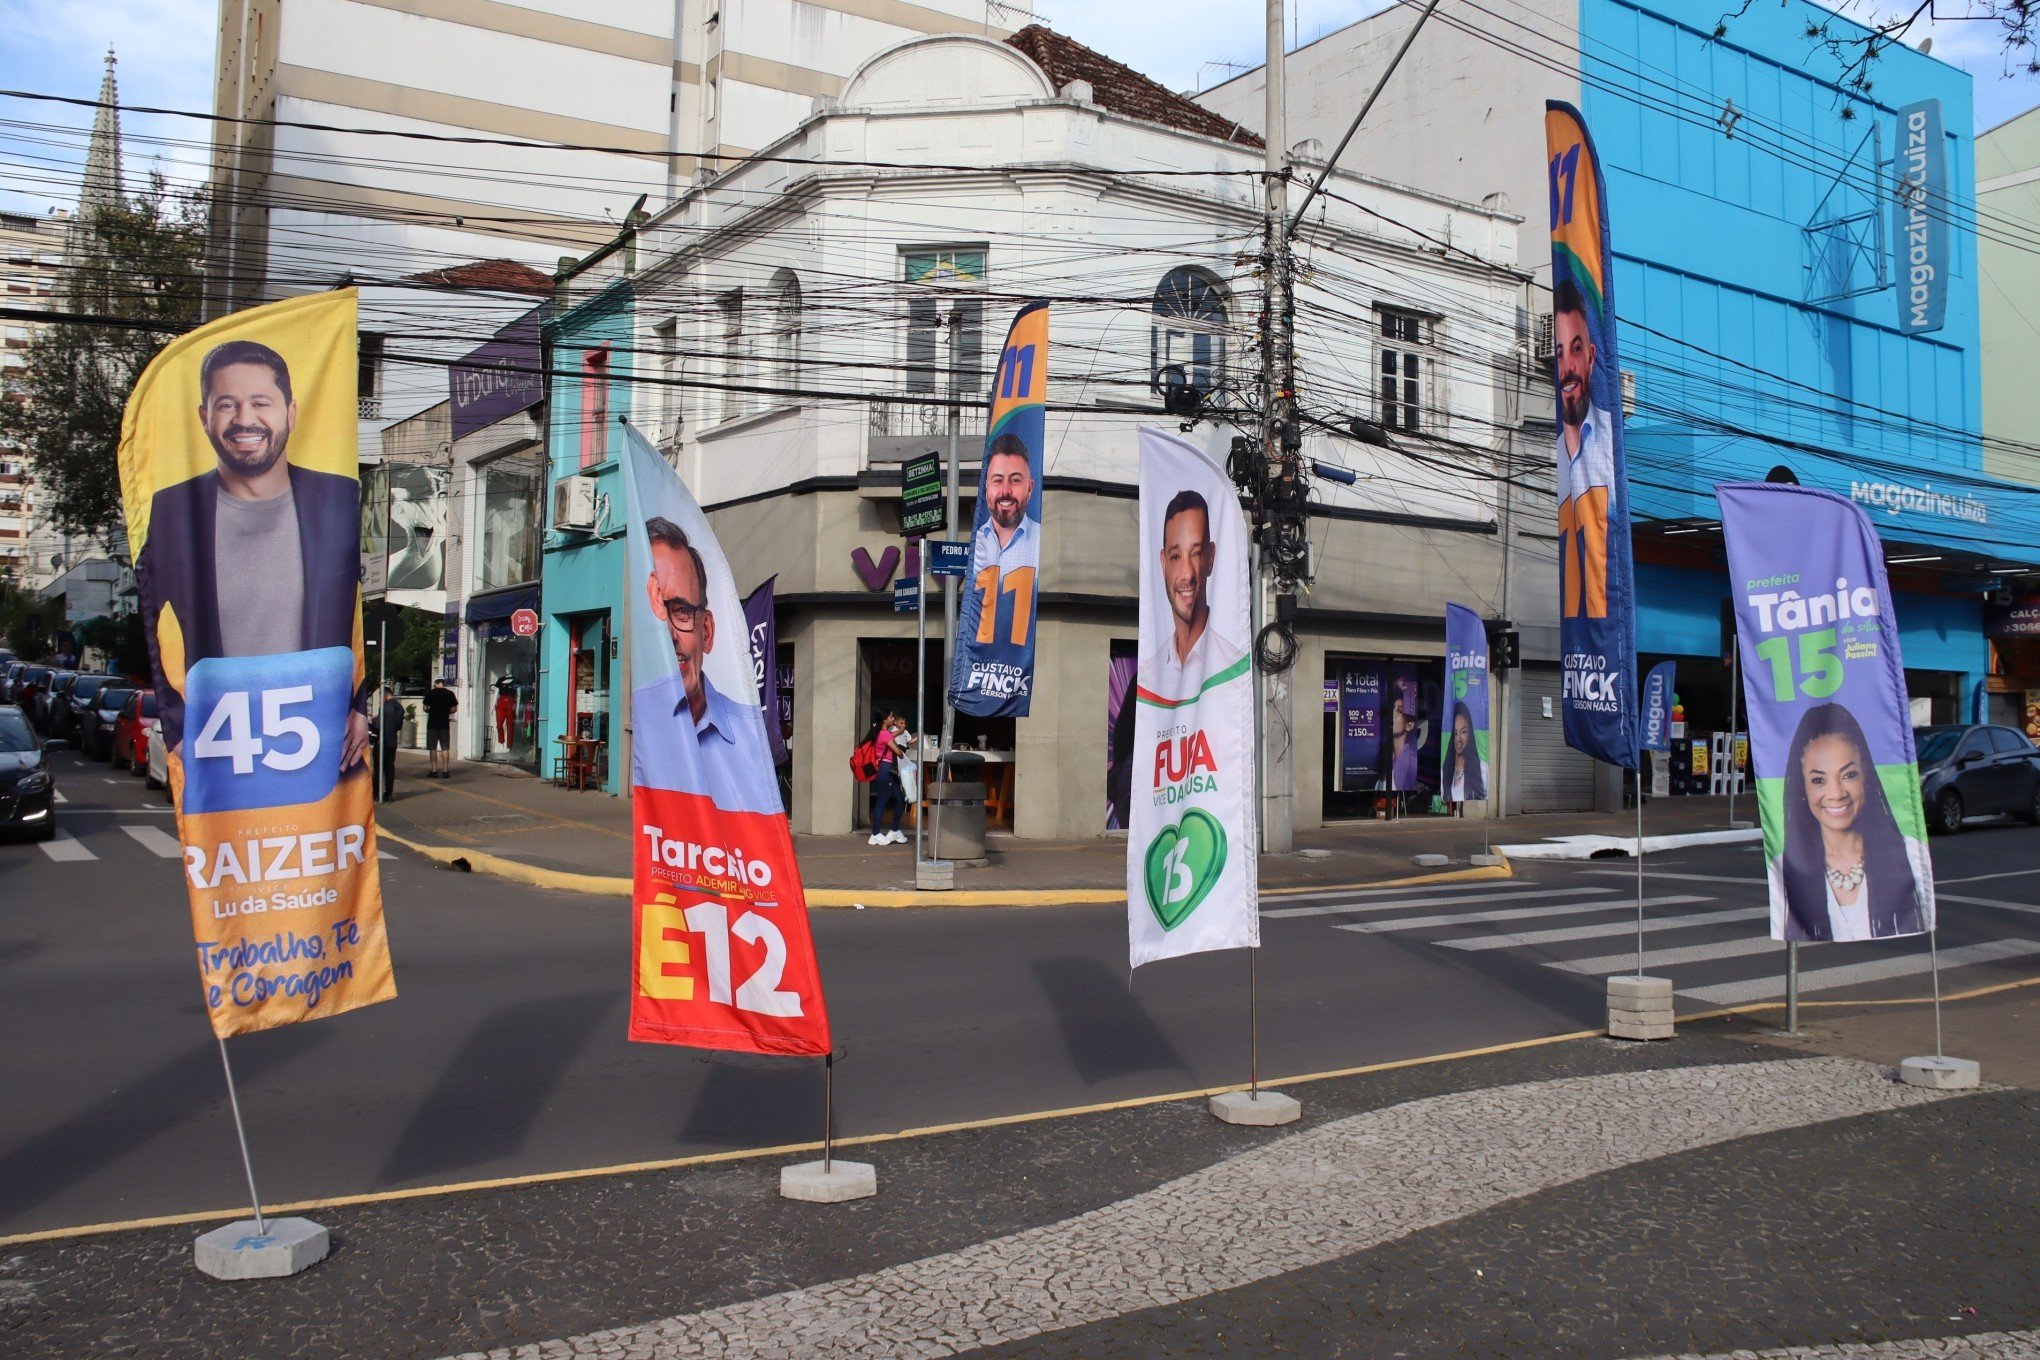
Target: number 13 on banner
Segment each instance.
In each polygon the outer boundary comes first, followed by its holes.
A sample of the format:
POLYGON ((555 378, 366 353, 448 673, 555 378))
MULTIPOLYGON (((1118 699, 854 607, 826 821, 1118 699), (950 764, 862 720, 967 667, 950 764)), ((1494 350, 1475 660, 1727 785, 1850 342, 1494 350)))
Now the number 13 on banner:
POLYGON ((983 646, 996 643, 998 609, 1000 597, 1010 596, 1013 601, 1009 634, 1010 644, 1017 647, 1025 646, 1030 633, 1035 594, 1036 569, 1029 567, 1016 567, 1002 574, 995 564, 984 568, 976 574, 975 583, 981 595, 976 641, 983 646))

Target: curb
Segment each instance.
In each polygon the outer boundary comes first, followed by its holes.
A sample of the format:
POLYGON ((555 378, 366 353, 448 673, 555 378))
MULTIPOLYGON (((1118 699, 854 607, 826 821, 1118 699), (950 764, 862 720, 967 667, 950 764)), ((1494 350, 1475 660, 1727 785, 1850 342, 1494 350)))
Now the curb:
MULTIPOLYGON (((867 908, 885 909, 1092 905, 1119 904, 1126 900, 1125 890, 1117 887, 947 892, 813 888, 806 892, 807 905, 814 908, 848 909, 867 908)), ((400 836, 378 825, 375 834, 448 868, 459 868, 537 887, 596 895, 629 897, 633 887, 630 878, 585 874, 535 867, 489 853, 458 847, 429 846, 400 836)), ((1273 897, 1511 878, 1514 873, 1505 856, 1503 865, 1452 870, 1355 884, 1303 885, 1262 890, 1263 897, 1273 897)))

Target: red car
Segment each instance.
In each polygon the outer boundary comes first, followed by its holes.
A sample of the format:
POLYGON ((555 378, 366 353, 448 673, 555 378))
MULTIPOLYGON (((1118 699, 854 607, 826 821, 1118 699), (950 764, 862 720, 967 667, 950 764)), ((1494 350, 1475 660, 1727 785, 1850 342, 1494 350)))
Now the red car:
POLYGON ((125 768, 137 773, 146 772, 148 756, 148 731, 157 725, 158 716, 157 701, 153 690, 136 690, 120 711, 113 728, 110 759, 115 768, 125 768))

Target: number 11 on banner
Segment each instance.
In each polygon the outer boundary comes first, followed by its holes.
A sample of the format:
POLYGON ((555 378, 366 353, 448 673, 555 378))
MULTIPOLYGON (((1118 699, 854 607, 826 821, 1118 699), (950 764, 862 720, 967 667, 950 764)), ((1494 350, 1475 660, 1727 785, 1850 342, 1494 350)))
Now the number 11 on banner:
POLYGON ((1009 595, 1013 601, 1009 634, 1010 645, 1025 646, 1029 634, 1035 595, 1036 569, 1029 567, 1016 567, 1002 574, 998 566, 989 566, 978 572, 974 583, 982 596, 976 640, 981 645, 991 645, 996 641, 999 598, 1009 595))

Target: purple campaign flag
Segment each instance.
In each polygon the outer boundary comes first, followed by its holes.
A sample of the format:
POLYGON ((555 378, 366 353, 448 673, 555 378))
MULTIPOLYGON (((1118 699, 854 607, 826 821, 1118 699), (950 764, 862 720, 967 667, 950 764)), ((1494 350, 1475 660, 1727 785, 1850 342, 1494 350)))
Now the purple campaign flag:
POLYGON ((1671 715, 1675 681, 1675 662, 1666 661, 1653 668, 1646 679, 1641 703, 1643 726, 1641 748, 1652 752, 1669 752, 1671 715))
POLYGON ((1794 941, 1860 940, 1919 933, 1935 927, 1934 889, 1903 665, 1880 539, 1861 508, 1839 495, 1795 485, 1755 483, 1717 486, 1727 553, 1770 893, 1772 938, 1794 941))
POLYGON ((781 725, 776 692, 776 650, 775 575, 756 588, 743 602, 751 667, 756 690, 766 717, 765 726, 775 765, 784 765, 789 758, 781 725))
POLYGON ((1475 611, 1448 601, 1445 616, 1447 703, 1449 707, 1449 727, 1442 745, 1440 794, 1451 803, 1486 799, 1490 756, 1489 654, 1485 626, 1475 611))

